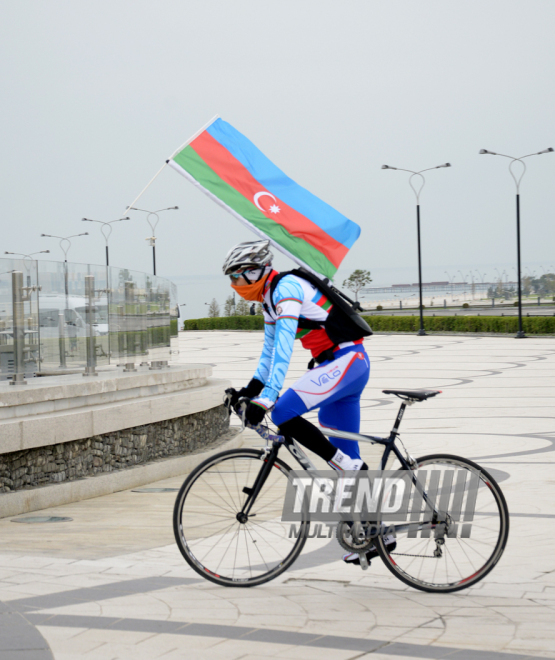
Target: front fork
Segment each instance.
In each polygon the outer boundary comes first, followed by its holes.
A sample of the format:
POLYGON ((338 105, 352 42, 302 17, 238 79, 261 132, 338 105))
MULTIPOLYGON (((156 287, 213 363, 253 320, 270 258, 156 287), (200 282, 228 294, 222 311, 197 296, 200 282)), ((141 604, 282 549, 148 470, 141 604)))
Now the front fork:
POLYGON ((250 513, 258 495, 263 487, 275 463, 280 445, 279 442, 274 441, 270 450, 266 449, 261 457, 263 464, 256 478, 252 487, 245 487, 241 490, 248 496, 241 510, 237 515, 237 520, 241 523, 246 523, 250 513))

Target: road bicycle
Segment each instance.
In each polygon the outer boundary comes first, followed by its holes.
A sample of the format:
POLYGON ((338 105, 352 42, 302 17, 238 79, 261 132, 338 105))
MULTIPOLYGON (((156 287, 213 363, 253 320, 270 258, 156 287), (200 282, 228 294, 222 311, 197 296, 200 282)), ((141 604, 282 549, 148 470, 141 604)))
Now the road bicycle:
MULTIPOLYGON (((509 534, 509 512, 501 489, 489 472, 471 460, 448 454, 431 454, 415 459, 409 454, 400 438, 399 427, 407 406, 432 398, 441 392, 426 390, 383 390, 402 399, 391 433, 387 438, 322 428, 325 435, 384 446, 379 469, 409 481, 412 496, 405 520, 389 512, 385 505, 391 493, 383 493, 374 520, 341 520, 336 527, 337 540, 345 550, 358 553, 362 568, 367 568, 366 553, 375 550, 390 572, 411 587, 429 592, 453 592, 474 585, 491 571, 502 556, 509 534), (391 544, 392 535, 397 543, 391 544)), ((252 427, 267 442, 264 448, 243 448, 224 451, 205 460, 189 474, 176 497, 173 520, 176 542, 187 563, 204 578, 223 586, 249 587, 265 583, 286 571, 296 560, 304 547, 310 527, 310 513, 303 508, 300 521, 294 526, 283 521, 282 515, 287 486, 293 477, 293 469, 277 455, 284 447, 303 471, 314 477, 322 474, 294 439, 274 433, 267 425, 252 427)), ((223 401, 231 412, 230 397, 223 401)))

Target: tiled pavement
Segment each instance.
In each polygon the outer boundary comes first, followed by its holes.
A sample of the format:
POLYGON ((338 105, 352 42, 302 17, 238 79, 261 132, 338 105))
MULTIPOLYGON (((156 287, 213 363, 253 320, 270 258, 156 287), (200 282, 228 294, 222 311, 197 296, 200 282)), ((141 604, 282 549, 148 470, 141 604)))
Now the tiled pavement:
MULTIPOLYGON (((503 660, 555 656, 555 544, 553 537, 555 514, 554 442, 555 344, 552 339, 378 335, 366 343, 372 362, 372 375, 363 400, 363 431, 384 435, 390 428, 397 402, 381 393, 382 388, 424 387, 444 390, 439 398, 409 408, 403 421, 403 440, 414 455, 443 451, 474 458, 496 473, 507 498, 512 517, 509 544, 501 562, 485 580, 470 589, 450 595, 425 594, 403 586, 376 559, 367 573, 339 562, 341 551, 334 540, 310 539, 294 567, 271 583, 250 589, 224 588, 205 581, 187 567, 175 546, 171 526, 174 493, 136 493, 128 491, 40 512, 73 518, 72 522, 47 525, 15 525, 8 519, 0 521, 0 659, 40 660, 84 657, 94 659, 263 658, 342 659, 449 658, 460 660, 503 660)), ((180 361, 212 363, 215 377, 229 378, 238 386, 248 381, 254 369, 262 335, 255 332, 182 333, 180 361)), ((305 371, 306 354, 296 351, 289 377, 290 381, 305 371)), ((152 485, 176 488, 182 479, 175 478, 152 485)), ((259 444, 256 437, 245 434, 245 444, 259 444)))

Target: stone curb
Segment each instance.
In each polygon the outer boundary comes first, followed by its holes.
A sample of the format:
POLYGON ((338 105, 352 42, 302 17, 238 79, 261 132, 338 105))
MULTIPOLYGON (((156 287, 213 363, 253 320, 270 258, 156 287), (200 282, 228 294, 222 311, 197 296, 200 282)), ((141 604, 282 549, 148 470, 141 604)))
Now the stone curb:
POLYGON ((0 519, 97 497, 141 486, 187 473, 208 457, 227 449, 240 448, 243 444, 243 434, 237 429, 231 429, 221 437, 219 442, 209 450, 175 458, 165 459, 144 465, 78 480, 10 493, 0 495, 0 519))

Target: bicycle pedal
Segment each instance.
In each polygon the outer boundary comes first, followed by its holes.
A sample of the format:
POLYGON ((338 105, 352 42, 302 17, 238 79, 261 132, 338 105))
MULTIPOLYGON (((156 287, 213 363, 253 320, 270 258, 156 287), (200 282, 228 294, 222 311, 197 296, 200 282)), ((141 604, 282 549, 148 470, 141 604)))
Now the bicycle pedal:
POLYGON ((359 555, 360 565, 362 569, 362 570, 366 570, 370 567, 370 562, 367 558, 366 553, 363 553, 359 555))

